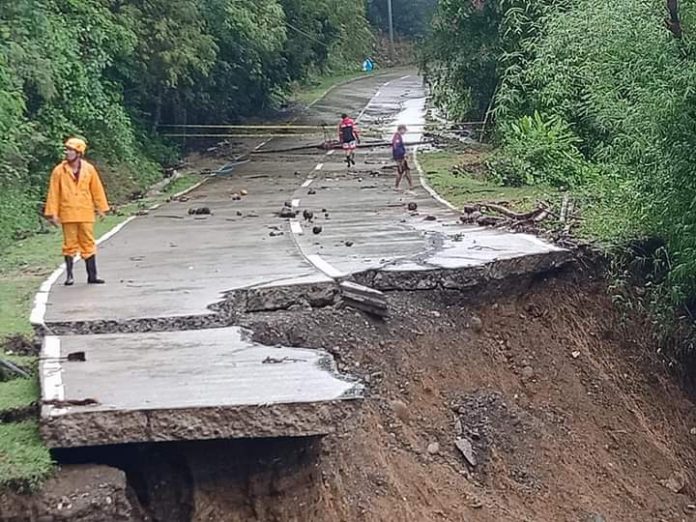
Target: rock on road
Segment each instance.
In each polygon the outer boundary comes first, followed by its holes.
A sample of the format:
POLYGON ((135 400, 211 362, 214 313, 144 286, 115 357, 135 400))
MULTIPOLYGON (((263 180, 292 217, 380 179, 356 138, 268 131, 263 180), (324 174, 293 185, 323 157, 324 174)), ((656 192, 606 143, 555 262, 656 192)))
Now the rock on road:
MULTIPOLYGON (((51 332, 83 335, 47 336, 42 357, 42 391, 44 400, 54 401, 42 409, 44 436, 52 447, 158 440, 324 433, 331 429, 331 416, 325 406, 360 398, 361 385, 338 374, 322 352, 314 357, 289 357, 284 364, 325 368, 313 383, 303 382, 296 371, 281 372, 255 355, 269 349, 246 342, 244 335, 215 319, 220 315, 215 307, 234 291, 327 284, 370 271, 375 288, 392 289, 405 274, 415 277, 413 285, 434 284, 427 273, 489 267, 493 262, 528 260, 555 263, 559 250, 531 236, 462 225, 456 213, 437 201, 420 184, 412 195, 394 191, 389 148, 358 150, 356 167, 348 171, 339 150, 332 153, 315 150, 253 155, 251 161, 237 166, 230 175, 214 177, 188 195, 188 202, 171 202, 133 220, 100 247, 100 270, 108 284, 97 288, 80 283, 70 289, 56 283, 50 290, 41 323, 51 332), (262 403, 292 405, 294 417, 284 424, 277 420, 288 412, 273 410, 257 424, 245 408, 262 403), (214 426, 234 422, 235 415, 246 419, 246 429, 222 434, 214 426), (242 389, 232 384, 233 369, 241 367, 254 378, 242 389), (86 362, 64 361, 70 350, 85 351, 86 362), (288 202, 296 218, 280 218, 279 213, 288 202), (192 207, 209 208, 210 214, 188 213, 192 207), (93 399, 96 404, 77 406, 70 401, 93 399), (209 390, 206 386, 206 365, 212 368, 209 390), (267 391, 254 400, 254 388, 267 391), (84 429, 95 422, 105 429, 84 429), (409 202, 417 204, 416 212, 407 210, 409 202), (186 414, 179 417, 171 412, 185 409, 186 414), (163 425, 153 430, 153 418, 163 425), (92 335, 90 331, 117 335, 92 335), (182 424, 195 427, 187 432, 182 424)), ((421 78, 407 71, 395 71, 364 78, 335 88, 301 117, 301 123, 326 124, 330 138, 342 111, 358 117, 362 131, 376 139, 389 138, 398 123, 413 124, 415 132, 408 139, 417 141, 424 120, 425 94, 421 78)), ((263 152, 323 141, 323 133, 279 138, 263 145, 263 152)), ((449 275, 446 284, 458 285, 449 275)))

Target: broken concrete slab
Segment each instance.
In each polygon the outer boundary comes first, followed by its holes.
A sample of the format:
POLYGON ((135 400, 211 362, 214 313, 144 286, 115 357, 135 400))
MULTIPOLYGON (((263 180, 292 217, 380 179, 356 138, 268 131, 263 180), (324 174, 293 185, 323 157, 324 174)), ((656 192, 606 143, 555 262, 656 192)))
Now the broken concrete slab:
POLYGON ((340 282, 341 297, 344 304, 380 317, 385 317, 388 313, 388 307, 385 295, 380 291, 349 281, 340 282))
POLYGON ((236 327, 194 331, 49 337, 45 338, 41 356, 41 384, 42 390, 41 433, 49 447, 71 447, 140 442, 232 438, 322 435, 333 432, 362 396, 363 388, 357 380, 338 374, 332 355, 320 350, 264 346, 250 340, 250 332, 236 327), (85 361, 67 361, 67 353, 85 352, 85 361))

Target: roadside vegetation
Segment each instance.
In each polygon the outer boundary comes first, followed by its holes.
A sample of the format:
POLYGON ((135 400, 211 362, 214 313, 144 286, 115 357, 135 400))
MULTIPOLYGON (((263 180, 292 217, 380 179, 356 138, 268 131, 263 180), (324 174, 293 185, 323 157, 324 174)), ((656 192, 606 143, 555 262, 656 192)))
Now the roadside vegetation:
POLYGON ((211 0, 130 0, 122 2, 47 0, 19 0, 0 9, 0 189, 4 197, 0 210, 0 247, 3 251, 0 267, 0 355, 30 374, 28 379, 8 370, 0 373, 0 487, 33 488, 52 471, 51 457, 37 433, 38 393, 36 352, 28 319, 35 290, 60 262, 61 233, 39 219, 50 168, 61 158, 63 139, 72 134, 84 136, 89 142, 88 158, 97 164, 116 211, 97 224, 95 232, 99 236, 140 209, 148 207, 197 182, 201 177, 193 171, 174 180, 156 197, 142 197, 149 187, 164 178, 164 166, 177 163, 180 151, 162 136, 172 124, 233 123, 277 106, 295 90, 303 102, 322 94, 303 87, 318 81, 320 90, 337 79, 331 76, 325 84, 322 77, 333 74, 354 75, 374 41, 362 5, 331 0, 273 0, 253 1, 211 0))
POLYGON ((358 71, 362 60, 372 49, 373 38, 363 4, 336 0, 267 0, 257 1, 207 0, 129 0, 121 2, 50 0, 9 2, 0 12, 0 167, 0 189, 4 195, 0 213, 0 248, 36 229, 36 221, 49 169, 60 156, 62 142, 70 133, 85 136, 90 144, 90 157, 98 164, 112 201, 122 201, 162 178, 161 164, 174 162, 177 150, 160 137, 167 125, 231 123, 277 106, 294 86, 327 73, 358 71))
MULTIPOLYGON (((6 486, 19 491, 31 490, 39 486, 53 472, 53 465, 49 451, 43 444, 39 435, 37 421, 39 401, 37 346, 33 344, 33 331, 29 319, 33 298, 39 286, 62 261, 61 250, 62 237, 60 230, 40 221, 38 215, 34 215, 37 232, 10 242, 4 251, 0 268, 0 359, 16 365, 31 376, 26 378, 0 367, 0 490, 6 486)), ((180 175, 158 193, 142 197, 119 206, 103 220, 95 223, 95 235, 99 237, 129 217, 191 187, 202 179, 197 164, 181 169, 180 175)), ((291 95, 294 102, 307 105, 317 100, 331 87, 345 81, 359 77, 361 73, 329 74, 297 86, 291 95)))
POLYGON ((672 342, 676 330, 685 341, 672 348, 671 356, 693 357, 691 334, 683 335, 694 326, 692 310, 696 295, 696 180, 692 153, 696 146, 696 52, 693 36, 696 25, 696 6, 683 2, 620 0, 611 4, 600 0, 501 0, 486 2, 440 1, 423 62, 433 89, 434 100, 453 120, 487 120, 487 139, 496 149, 489 155, 486 177, 504 191, 508 188, 532 189, 551 186, 569 192, 583 214, 576 233, 616 254, 629 250, 642 258, 640 263, 618 264, 617 278, 641 287, 641 305, 650 308, 663 325, 663 342, 672 342), (639 278, 634 267, 641 265, 639 278))

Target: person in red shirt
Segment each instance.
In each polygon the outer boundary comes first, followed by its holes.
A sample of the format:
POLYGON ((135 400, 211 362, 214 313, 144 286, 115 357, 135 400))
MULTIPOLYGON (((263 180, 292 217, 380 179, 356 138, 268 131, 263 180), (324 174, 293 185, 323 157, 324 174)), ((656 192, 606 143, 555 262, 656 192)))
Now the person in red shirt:
POLYGON ((356 124, 345 112, 341 117, 341 121, 338 130, 339 141, 346 154, 346 162, 348 167, 355 164, 355 150, 360 140, 360 134, 356 124))

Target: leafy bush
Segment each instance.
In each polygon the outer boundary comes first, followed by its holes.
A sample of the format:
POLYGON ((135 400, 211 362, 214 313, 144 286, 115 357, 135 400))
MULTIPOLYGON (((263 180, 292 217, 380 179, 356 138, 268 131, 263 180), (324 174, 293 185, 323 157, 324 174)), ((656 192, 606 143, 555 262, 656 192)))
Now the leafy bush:
POLYGON ((545 118, 536 111, 533 116, 524 116, 515 121, 504 124, 499 131, 503 138, 502 146, 497 158, 492 164, 494 177, 503 184, 517 186, 524 185, 543 184, 559 187, 577 186, 586 181, 591 171, 577 147, 580 141, 565 122, 557 114, 545 118))
POLYGON ((352 61, 357 68, 373 43, 363 3, 338 0, 129 0, 114 2, 99 0, 16 0, 4 3, 0 12, 0 187, 4 199, 0 209, 0 249, 18 232, 30 231, 38 225, 37 210, 44 193, 50 168, 60 159, 63 139, 72 133, 86 136, 90 146, 89 155, 105 174, 110 198, 125 196, 156 180, 161 175, 157 162, 172 160, 173 150, 156 137, 161 124, 229 123, 277 103, 292 82, 352 61))

